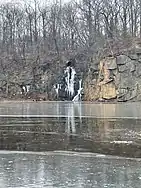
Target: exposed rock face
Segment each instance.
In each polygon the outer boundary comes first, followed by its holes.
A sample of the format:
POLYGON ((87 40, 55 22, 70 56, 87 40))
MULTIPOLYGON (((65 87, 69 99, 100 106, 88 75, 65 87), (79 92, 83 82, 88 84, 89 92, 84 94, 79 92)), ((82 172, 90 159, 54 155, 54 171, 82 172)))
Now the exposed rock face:
POLYGON ((85 96, 85 100, 111 100, 120 101, 120 102, 132 100, 137 101, 141 99, 141 60, 140 62, 141 56, 141 52, 136 53, 134 52, 135 53, 124 54, 113 57, 107 57, 101 60, 99 64, 99 68, 93 72, 91 71, 89 72, 85 82, 84 92, 85 96))
POLYGON ((101 85, 100 96, 99 100, 100 99, 107 99, 107 100, 111 99, 115 99, 117 96, 115 85, 112 81, 111 83, 109 83, 101 85))
POLYGON ((110 55, 104 58, 99 62, 95 61, 91 67, 88 66, 89 59, 85 59, 85 62, 80 56, 75 63, 69 62, 66 66, 61 63, 59 70, 56 68, 59 67, 56 60, 52 61, 55 63, 44 63, 34 67, 28 66, 18 72, 14 72, 8 76, 1 71, 0 78, 0 99, 8 97, 17 99, 16 97, 24 99, 45 100, 71 100, 75 101, 79 100, 96 101, 110 101, 112 100, 121 102, 126 101, 141 101, 141 48, 135 49, 135 46, 134 49, 117 53, 119 55, 110 56, 110 55))

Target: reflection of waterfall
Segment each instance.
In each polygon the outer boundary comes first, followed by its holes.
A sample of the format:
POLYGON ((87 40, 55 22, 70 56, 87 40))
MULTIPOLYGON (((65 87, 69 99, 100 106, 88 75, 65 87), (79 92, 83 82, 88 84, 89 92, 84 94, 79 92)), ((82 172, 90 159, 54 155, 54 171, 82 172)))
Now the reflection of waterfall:
POLYGON ((77 104, 74 104, 78 106, 77 110, 78 108, 78 114, 80 122, 80 126, 82 123, 82 106, 81 102, 77 104))
POLYGON ((74 107, 72 103, 70 103, 68 107, 68 111, 67 124, 67 133, 75 133, 76 132, 75 121, 74 111, 74 107))
POLYGON ((76 129, 75 118, 78 117, 79 117, 80 121, 80 125, 82 120, 81 113, 81 104, 79 103, 75 104, 77 103, 73 104, 75 103, 69 103, 68 110, 67 115, 68 113, 67 119, 67 123, 66 132, 69 134, 73 133, 74 134, 76 133, 76 129))

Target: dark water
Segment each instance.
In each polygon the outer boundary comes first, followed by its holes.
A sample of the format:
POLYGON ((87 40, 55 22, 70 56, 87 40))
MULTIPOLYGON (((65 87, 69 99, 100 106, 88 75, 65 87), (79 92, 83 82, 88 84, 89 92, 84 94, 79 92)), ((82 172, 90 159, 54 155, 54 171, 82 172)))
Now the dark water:
MULTIPOLYGON (((106 104, 94 108, 94 106, 90 104, 88 105, 60 103, 56 103, 42 104, 41 103, 25 104, 19 103, 21 104, 0 104, 0 175, 0 188, 42 188, 47 187, 52 188, 65 188, 69 187, 80 188, 84 187, 89 188, 140 188, 141 180, 141 126, 140 111, 135 111, 136 104, 134 104, 132 109, 129 109, 123 105, 114 108, 112 104, 105 107, 106 104), (107 108, 104 112, 103 116, 103 109, 107 108), (100 114, 97 118, 96 114, 100 114), (122 108, 121 113, 120 112, 120 108, 122 108), (112 107, 114 111, 112 113, 112 107), (124 118, 124 112, 126 116, 124 118)), ((137 104, 138 109, 141 104, 137 104)))

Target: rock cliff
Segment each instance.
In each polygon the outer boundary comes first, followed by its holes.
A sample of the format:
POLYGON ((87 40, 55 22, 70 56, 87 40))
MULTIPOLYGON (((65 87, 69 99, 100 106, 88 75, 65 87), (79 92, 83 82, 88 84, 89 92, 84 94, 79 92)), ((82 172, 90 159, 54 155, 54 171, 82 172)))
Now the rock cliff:
POLYGON ((12 67, 12 70, 8 69, 6 73, 1 69, 0 73, 0 99, 19 99, 56 100, 68 100, 103 101, 115 101, 119 102, 130 101, 141 101, 141 45, 130 47, 131 45, 127 48, 123 47, 125 48, 119 50, 112 48, 114 53, 107 53, 104 51, 97 59, 90 62, 90 58, 91 54, 87 53, 73 54, 72 53, 70 57, 65 55, 61 62, 56 57, 47 59, 47 57, 39 61, 35 61, 31 64, 30 59, 23 68, 18 68, 18 66, 12 67), (66 65, 67 59, 71 59, 73 65, 66 65), (104 57, 100 59, 99 57, 104 57))
POLYGON ((95 64, 95 66, 90 68, 87 76, 84 83, 84 93, 85 95, 84 100, 96 101, 97 100, 101 101, 106 100, 112 100, 121 102, 126 101, 137 101, 141 100, 141 50, 136 50, 121 54, 110 56, 108 56, 102 59, 99 63, 100 64, 95 64))

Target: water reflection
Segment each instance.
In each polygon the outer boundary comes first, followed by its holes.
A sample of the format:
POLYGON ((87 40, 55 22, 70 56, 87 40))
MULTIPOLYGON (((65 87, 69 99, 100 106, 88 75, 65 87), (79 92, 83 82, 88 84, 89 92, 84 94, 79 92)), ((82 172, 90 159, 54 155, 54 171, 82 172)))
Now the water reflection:
POLYGON ((3 117, 7 117, 11 116, 16 117, 20 117, 24 116, 29 117, 34 117, 38 116, 43 117, 66 117, 68 116, 68 112, 69 110, 74 108, 74 116, 77 117, 85 117, 106 118, 127 118, 134 119, 132 118, 141 119, 141 103, 125 103, 111 104, 101 103, 103 104, 97 103, 98 104, 91 103, 61 102, 34 102, 30 101, 32 102, 4 102, 0 103, 0 116, 3 117), (75 110, 78 109, 80 110, 75 110))
POLYGON ((76 103, 72 104, 74 103, 69 103, 69 105, 67 109, 67 122, 66 131, 68 134, 73 133, 73 134, 76 133, 75 117, 76 112, 77 113, 79 118, 79 123, 81 127, 82 119, 82 114, 81 116, 82 112, 81 103, 76 103))
POLYGON ((141 157, 141 120, 115 119, 102 119, 90 118, 74 117, 74 111, 78 110, 78 106, 70 106, 68 113, 68 117, 64 118, 4 118, 0 118, 0 149, 4 150, 37 151, 68 150, 71 151, 87 151, 96 153, 118 155, 122 156, 135 157, 141 157))
MULTIPOLYGON (((79 103, 50 103, 18 104, 14 107, 10 105, 7 107, 0 105, 0 113, 29 115, 29 117, 12 117, 10 118, 0 117, 0 187, 5 188, 7 187, 12 188, 34 188, 53 187, 60 188, 73 187, 80 188, 84 187, 91 188, 91 187, 98 188, 127 188, 140 187, 141 173, 140 167, 141 163, 140 159, 128 159, 131 158, 141 158, 141 118, 135 119, 131 117, 139 116, 140 112, 139 110, 134 113, 132 109, 127 109, 124 105, 121 111, 118 105, 106 105, 98 104, 96 108, 94 105, 79 103), (127 115, 126 118, 114 118, 118 115, 127 115), (38 117, 41 116, 48 115, 48 117, 38 117), (130 120, 127 117, 131 115, 130 120), (117 156, 121 156, 125 158, 117 157, 117 156), (35 115, 34 117, 30 116, 35 115)), ((139 109, 140 105, 136 107, 139 109)))

